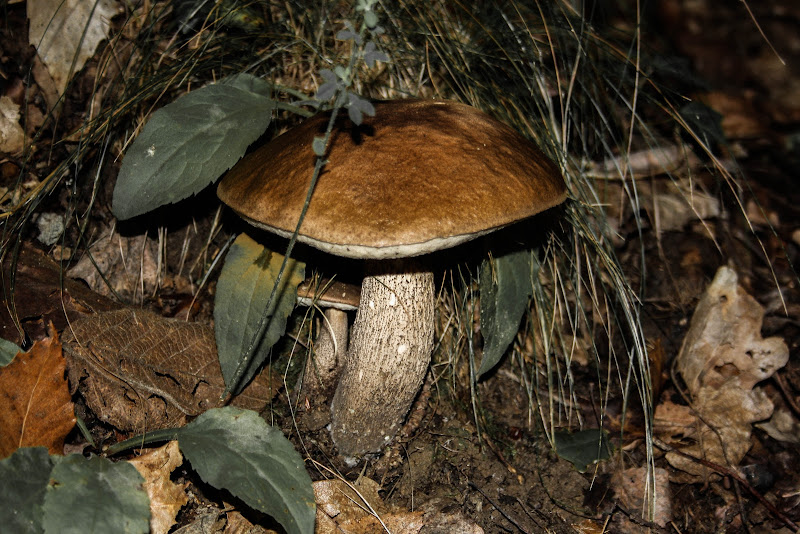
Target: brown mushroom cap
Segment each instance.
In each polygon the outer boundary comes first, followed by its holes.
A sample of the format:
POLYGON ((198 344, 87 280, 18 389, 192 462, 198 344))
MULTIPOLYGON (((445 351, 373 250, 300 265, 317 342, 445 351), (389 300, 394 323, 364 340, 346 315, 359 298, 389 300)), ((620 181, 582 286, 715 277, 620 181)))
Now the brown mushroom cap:
MULTIPOLYGON (((344 113, 333 131, 327 158, 297 239, 326 252, 344 257, 378 259, 415 256, 451 247, 536 214, 562 202, 567 194, 559 169, 536 146, 513 129, 470 106, 452 102, 427 100, 401 100, 375 103, 376 117, 366 117, 361 126, 354 126, 344 113)), ((218 187, 219 198, 254 225, 288 237, 294 232, 309 186, 315 162, 312 143, 315 136, 323 136, 330 114, 319 114, 245 157, 229 171, 218 187)))

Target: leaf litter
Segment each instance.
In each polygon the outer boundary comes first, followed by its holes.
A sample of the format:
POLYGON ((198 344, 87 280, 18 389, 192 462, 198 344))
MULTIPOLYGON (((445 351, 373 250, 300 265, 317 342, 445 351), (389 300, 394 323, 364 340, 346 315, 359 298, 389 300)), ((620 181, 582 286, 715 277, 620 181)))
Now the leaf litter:
MULTIPOLYGON (((667 237, 673 241, 665 239, 664 243, 670 260, 683 255, 683 249, 671 246, 678 240, 691 241, 697 237, 697 232, 691 233, 687 231, 687 226, 694 225, 696 229, 697 218, 693 212, 703 213, 703 206, 708 206, 710 214, 702 217, 702 223, 706 224, 711 220, 713 226, 713 220, 721 215, 712 211, 719 207, 718 195, 712 190, 711 194, 699 199, 703 204, 699 207, 693 202, 686 202, 686 197, 682 199, 678 198, 681 193, 671 190, 669 186, 663 189, 656 189, 654 185, 652 188, 644 187, 641 190, 643 194, 643 207, 652 213, 652 219, 662 221, 661 230, 668 228, 671 233, 667 237), (663 218, 673 214, 678 216, 672 219, 663 218), (671 203, 673 200, 684 201, 677 204, 671 203), (662 203, 662 199, 667 201, 662 203)), ((440 461, 424 463, 431 478, 438 476, 442 477, 437 481, 442 485, 449 488, 457 493, 457 501, 459 505, 478 514, 478 508, 474 495, 465 490, 463 485, 459 485, 463 480, 458 477, 463 474, 454 469, 453 465, 466 469, 465 464, 471 462, 475 465, 481 461, 488 463, 487 459, 479 454, 476 454, 460 465, 455 459, 460 456, 448 452, 455 449, 462 457, 467 457, 466 448, 461 449, 457 439, 453 438, 454 431, 438 443, 439 448, 434 451, 425 451, 430 453, 431 458, 436 458, 440 461)), ((792 72, 788 70, 782 70, 775 65, 774 58, 769 61, 764 61, 762 65, 758 64, 764 59, 763 54, 759 53, 749 57, 744 66, 759 66, 758 72, 764 72, 767 76, 754 76, 755 84, 769 87, 769 92, 783 93, 780 99, 767 98, 765 102, 759 101, 759 97, 748 94, 745 102, 755 103, 758 108, 764 108, 779 120, 785 122, 796 116, 797 99, 786 98, 786 95, 793 95, 792 89, 796 84, 796 78, 785 83, 774 83, 776 79, 780 80, 792 72)), ((487 405, 491 405, 491 412, 497 413, 502 425, 518 424, 524 418, 524 414, 515 413, 515 418, 507 418, 503 410, 513 411, 515 404, 525 401, 519 399, 514 393, 517 384, 511 380, 506 380, 510 374, 507 369, 502 369, 505 374, 500 381, 495 377, 490 378, 490 382, 486 382, 486 388, 495 387, 500 383, 507 392, 505 397, 498 396, 496 400, 487 401, 487 405), (508 399, 515 399, 511 403, 508 399)), ((690 50, 694 47, 693 56, 704 56, 709 57, 709 50, 714 48, 715 42, 697 42, 714 34, 714 29, 723 27, 724 25, 704 22, 700 23, 693 23, 698 28, 704 28, 702 35, 692 34, 682 37, 678 42, 680 47, 684 50, 690 50)), ((676 443, 678 439, 685 437, 678 429, 683 428, 685 432, 690 427, 699 425, 697 416, 690 410, 686 410, 679 404, 680 400, 673 396, 672 401, 662 401, 658 407, 679 407, 682 411, 681 416, 667 417, 672 433, 670 442, 676 443)), ((761 286, 753 285, 753 280, 769 279, 769 275, 764 276, 764 272, 759 270, 762 266, 758 265, 752 266, 749 262, 741 262, 746 265, 740 272, 743 283, 753 295, 763 302, 769 302, 777 299, 761 286)), ((487 471, 480 471, 484 481, 492 481, 493 487, 504 498, 500 502, 495 498, 496 502, 507 509, 512 508, 519 512, 518 504, 510 500, 512 495, 516 495, 513 485, 508 482, 495 484, 495 480, 500 477, 486 467, 487 471)), ((690 288, 682 292, 683 298, 679 299, 680 306, 685 306, 689 313, 694 306, 694 301, 700 292, 697 288, 701 288, 708 279, 703 279, 703 272, 692 273, 693 282, 690 288), (701 282, 699 285, 695 277, 701 282)), ((765 441, 767 446, 774 446, 757 433, 749 433, 751 443, 755 444, 743 461, 748 461, 754 458, 763 458, 769 456, 760 443, 765 441)), ((752 118, 748 111, 748 119, 747 128, 726 126, 724 116, 722 125, 730 137, 748 137, 755 130, 752 118)), ((776 317, 776 306, 771 305, 764 323, 764 329, 772 333, 791 331, 791 324, 782 330, 774 325, 782 319, 776 317)), ((663 326, 669 329, 665 336, 670 339, 670 343, 680 343, 683 333, 677 325, 681 324, 677 319, 663 326)), ((532 465, 535 461, 521 452, 524 448, 521 444, 516 447, 512 444, 521 442, 510 441, 512 449, 517 449, 519 455, 510 460, 522 470, 520 464, 532 465)), ((712 484, 711 489, 708 493, 725 501, 726 506, 735 507, 736 501, 730 498, 730 489, 726 495, 724 490, 712 484)), ((725 10, 711 9, 703 2, 697 2, 691 6, 684 2, 683 11, 700 8, 706 16, 715 16, 725 10)), ((798 383, 796 368, 790 361, 784 371, 789 384, 790 392, 795 391, 798 383)), ((783 413, 782 420, 788 420, 786 425, 782 424, 781 428, 792 428, 792 421, 796 422, 796 413, 780 406, 775 410, 775 414, 783 413)), ((708 253, 708 249, 704 249, 701 260, 708 264, 716 262, 723 263, 728 260, 715 257, 716 252, 708 253)), ((770 379, 752 388, 762 389, 769 397, 776 404, 776 397, 770 385, 770 379)), ((44 321, 35 317, 37 313, 35 306, 29 306, 35 311, 25 316, 28 326, 34 325, 38 321, 44 321)), ((724 522, 725 510, 721 507, 714 511, 721 517, 719 525, 732 525, 724 522)), ((714 68, 723 68, 727 61, 705 61, 714 68)), ((418 485, 416 494, 411 491, 405 493, 404 498, 410 494, 415 495, 417 499, 422 498, 424 493, 418 485)), ((760 203, 756 208, 751 210, 752 201, 748 201, 748 215, 760 213, 760 203)), ((660 299, 657 306, 667 307, 674 306, 675 302, 670 302, 666 299, 660 299)), ((40 298, 36 301, 41 303, 48 302, 50 306, 48 313, 53 312, 51 304, 58 300, 51 297, 49 301, 40 298)), ((675 10, 675 6, 681 2, 665 2, 662 8, 675 10)), ((796 219, 790 218, 786 221, 780 221, 789 227, 794 224, 797 228, 796 219)), ((568 477, 556 477, 554 485, 559 487, 568 477)), ((694 487, 684 487, 681 492, 696 495, 694 487)), ((615 227, 624 235, 630 229, 621 224, 615 227)), ((702 528, 701 521, 696 519, 689 525, 698 529, 702 528)), ((486 501, 481 501, 486 518, 486 510, 492 508, 486 501)), ((717 98, 708 98, 708 102, 716 102, 713 107, 721 107, 717 98)), ((410 455, 419 456, 421 452, 410 447, 410 455)), ((445 500, 441 506, 452 506, 453 500, 445 500)), ((755 122, 763 121, 763 114, 756 116, 755 122)), ((313 86, 306 75, 302 82, 313 86)), ((528 507, 527 511, 535 517, 537 512, 528 507)), ((621 214, 621 219, 629 218, 631 213, 621 214)), ((16 290, 25 290, 25 285, 20 283, 16 290)), ((787 143, 791 141, 789 136, 780 137, 787 143)), ((40 330, 44 331, 47 321, 40 324, 40 330)), ((782 490, 781 495, 791 493, 790 489, 782 490)), ((518 382, 522 382, 526 377, 514 377, 518 382)), ((676 514, 675 520, 680 526, 680 516, 676 514)), ((76 302, 67 299, 68 305, 73 306, 76 302)), ((733 33, 748 35, 747 30, 733 33)), ((426 484, 426 479, 418 479, 421 485, 426 484)), ((782 237, 786 237, 783 228, 779 228, 782 237)), ((667 359, 671 353, 670 349, 665 349, 667 359)), ((685 272, 676 268, 675 272, 679 275, 685 272)), ((28 305, 22 297, 19 304, 28 305)), ((469 423, 461 422, 461 426, 466 428, 469 423)), ((528 344, 530 338, 526 337, 523 343, 528 344)), ((503 467, 498 465, 497 471, 502 472, 503 467)), ((37 77, 38 83, 43 86, 41 78, 37 77)), ((786 8, 792 12, 796 12, 796 8, 786 8)), ((788 20, 792 17, 774 17, 788 20)), ((663 283, 663 279, 657 278, 657 283, 663 283)), ((722 225, 714 226, 714 230, 718 230, 722 225)), ((547 497, 542 497, 540 502, 545 502, 547 497)), ((771 222, 778 219, 769 219, 765 222, 771 222)), ((683 523, 683 528, 686 532, 687 525, 683 523)), ((786 196, 790 199, 791 189, 786 196)), ((723 212, 721 218, 729 215, 723 212)), ((431 493, 430 488, 425 487, 429 494, 431 493)), ((789 249, 789 254, 794 254, 793 250, 789 249)), ((594 347, 590 347, 590 355, 593 351, 594 347)), ((711 278, 713 271, 706 277, 711 278)), ((77 304, 80 305, 81 301, 77 298, 77 304)), ((789 301, 790 311, 793 304, 789 301)), ((791 317, 796 317, 796 313, 792 313, 791 317)), ((84 309, 81 313, 92 310, 84 309)), ((438 425, 435 431, 441 430, 438 425)), ((602 486, 601 479, 597 484, 602 486)), ((694 17, 697 13, 689 13, 694 17)), ((780 257, 775 261, 780 263, 780 257)), ((497 497, 492 492, 490 496, 497 497)), ((667 292, 658 296, 663 297, 667 292)), ((71 290, 68 294, 75 294, 71 290)), ((452 428, 446 430, 451 433, 452 428)), ((39 336, 30 336, 35 339, 39 336)), ((679 258, 682 263, 684 258, 679 258)), ((76 313, 72 309, 70 313, 76 313)), ((448 414, 448 418, 454 414, 448 414)), ((523 441, 528 438, 522 437, 523 441)), ((664 335, 663 331, 658 333, 664 335)), ((7 330, 14 333, 14 330, 7 330)), ((500 431, 504 430, 503 425, 500 431)), ((702 498, 696 501, 701 502, 702 498)), ((647 295, 652 296, 652 292, 647 295)), ((422 427, 427 429, 432 427, 422 427)), ((735 528, 735 523, 731 526, 735 528)), ((791 483, 791 479, 787 482, 791 483)))
POLYGON ((697 305, 688 331, 676 360, 677 369, 686 385, 691 401, 690 408, 696 417, 690 436, 694 443, 681 449, 682 455, 670 452, 665 456, 671 465, 694 477, 686 480, 702 481, 711 475, 708 467, 686 457, 686 454, 728 467, 737 467, 751 446, 750 438, 754 423, 768 419, 773 413, 773 403, 758 385, 788 363, 789 351, 784 341, 777 337, 761 338, 761 330, 764 312, 758 302, 738 285, 738 278, 734 270, 728 267, 721 267, 697 305))
POLYGON ((45 446, 51 454, 63 454, 65 438, 76 423, 71 395, 65 377, 66 363, 57 333, 51 324, 50 337, 35 343, 29 352, 18 354, 11 363, 0 369, 0 400, 4 406, 0 413, 0 458, 5 458, 20 447, 45 446))
MULTIPOLYGON (((124 309, 89 316, 73 322, 64 335, 65 350, 69 363, 70 386, 73 392, 80 391, 90 408, 105 421, 122 430, 140 432, 183 425, 191 417, 223 404, 224 382, 218 360, 213 330, 207 325, 166 318, 144 310, 124 309)), ((282 385, 280 377, 270 377, 270 368, 266 369, 231 402, 235 405, 260 411, 264 409, 282 385)))

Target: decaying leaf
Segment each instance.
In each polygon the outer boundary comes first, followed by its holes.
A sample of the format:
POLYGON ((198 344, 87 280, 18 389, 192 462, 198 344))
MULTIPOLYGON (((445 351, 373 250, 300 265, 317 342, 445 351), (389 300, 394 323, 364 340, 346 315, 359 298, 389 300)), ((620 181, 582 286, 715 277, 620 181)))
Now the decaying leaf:
MULTIPOLYGON (((687 178, 681 179, 636 180, 636 192, 638 203, 647 213, 659 232, 683 229, 687 223, 697 220, 704 220, 720 217, 723 213, 719 199, 699 187, 695 181, 687 178)), ((632 215, 630 203, 627 199, 629 194, 625 184, 617 181, 606 181, 598 184, 598 191, 612 225, 616 227, 632 215)))
POLYGON ((771 437, 776 440, 796 444, 800 444, 800 422, 787 407, 779 407, 774 412, 769 420, 763 423, 756 424, 756 426, 767 433, 771 437))
POLYGON ((145 480, 144 487, 149 497, 151 514, 150 523, 150 534, 166 534, 175 523, 175 519, 180 509, 189 501, 185 491, 188 483, 181 485, 175 483, 170 480, 170 475, 173 470, 182 464, 183 460, 177 441, 172 441, 163 446, 152 450, 128 462, 135 467, 145 480))
MULTIPOLYGON (((725 466, 736 466, 750 448, 750 437, 753 423, 769 418, 773 410, 773 404, 762 389, 755 386, 785 365, 789 358, 788 348, 781 338, 773 337, 763 339, 760 334, 764 312, 759 303, 739 286, 736 273, 728 267, 721 267, 698 304, 677 359, 677 367, 693 399, 692 408, 699 416, 694 444, 681 450, 686 453, 725 466)), ((675 453, 667 453, 667 459, 671 465, 702 479, 707 473, 707 468, 675 453)))
POLYGON ((51 337, 35 343, 29 352, 18 354, 10 364, 0 369, 0 403, 3 407, 0 411, 0 458, 5 458, 20 447, 46 446, 51 454, 63 454, 64 439, 74 426, 76 421, 65 375, 65 362, 56 331, 51 326, 51 337))
POLYGON ((0 279, 0 290, 3 296, 0 308, 0 337, 20 343, 22 342, 22 333, 17 328, 18 323, 31 339, 40 339, 46 336, 46 325, 52 322, 57 331, 61 331, 66 327, 68 320, 73 321, 93 312, 120 308, 120 304, 94 293, 81 282, 62 277, 60 266, 49 257, 31 245, 24 243, 16 260, 9 253, 2 265, 3 275, 0 279), (15 282, 12 288, 11 280, 15 282))
POLYGON ((130 237, 124 237, 112 231, 107 231, 93 242, 86 254, 69 270, 68 275, 73 278, 83 279, 93 290, 101 295, 111 297, 114 293, 139 303, 147 295, 152 294, 159 285, 158 248, 156 241, 146 235, 130 237))
MULTIPOLYGON (((219 405, 224 386, 217 357, 213 331, 206 325, 163 318, 153 313, 140 310, 126 309, 89 316, 74 322, 64 335, 65 351, 69 366, 70 385, 81 392, 90 408, 102 418, 123 431, 141 431, 182 425, 188 416, 194 416, 219 405)), ((261 410, 277 391, 280 382, 270 383, 268 373, 262 373, 239 395, 233 399, 232 404, 256 410, 261 410)))
POLYGON ((361 477, 358 482, 350 485, 340 480, 325 480, 312 483, 317 504, 316 534, 365 534, 385 531, 384 526, 391 532, 398 534, 417 534, 423 526, 423 512, 411 512, 390 509, 381 499, 378 493, 380 486, 369 478, 361 477), (376 513, 370 513, 370 509, 376 513))
POLYGON ((273 530, 267 529, 259 525, 255 525, 239 512, 235 510, 227 512, 227 523, 225 527, 224 534, 278 534, 273 530))
POLYGON ((12 99, 3 95, 0 99, 0 152, 17 155, 21 152, 24 145, 24 133, 19 121, 20 116, 19 107, 12 99))
POLYGON ((113 0, 84 1, 80 0, 27 0, 27 12, 30 20, 29 35, 29 43, 37 48, 38 55, 46 65, 58 89, 59 93, 63 92, 72 74, 81 70, 86 61, 92 56, 97 45, 109 35, 111 19, 119 12, 119 5, 113 0))
MULTIPOLYGON (((669 486, 669 475, 666 469, 655 468, 654 479, 655 489, 654 493, 655 499, 651 499, 653 490, 647 486, 650 484, 650 475, 645 467, 638 467, 624 470, 615 474, 612 480, 612 485, 615 498, 625 509, 633 511, 645 511, 645 519, 651 519, 650 514, 646 511, 652 504, 652 522, 664 527, 672 520, 672 507, 671 492, 669 486)), ((648 528, 635 525, 631 522, 624 532, 649 532, 648 528)))
POLYGON ((669 442, 678 442, 685 439, 693 438, 695 434, 697 418, 692 412, 692 409, 688 406, 676 404, 668 400, 659 403, 655 408, 654 419, 654 433, 663 440, 669 442))

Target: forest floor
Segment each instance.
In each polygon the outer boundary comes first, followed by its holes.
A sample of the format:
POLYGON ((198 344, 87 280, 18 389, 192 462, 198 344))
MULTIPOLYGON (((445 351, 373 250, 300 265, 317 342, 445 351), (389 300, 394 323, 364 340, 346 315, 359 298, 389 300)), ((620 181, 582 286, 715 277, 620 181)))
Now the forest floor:
MULTIPOLYGON (((661 23, 656 44, 684 57, 709 89, 692 97, 717 111, 726 142, 719 157, 738 166, 744 179, 736 198, 700 172, 693 178, 706 187, 689 214, 673 208, 687 196, 656 176, 642 182, 642 205, 654 206, 642 228, 630 217, 617 221, 617 253, 629 279, 641 284, 642 322, 650 358, 654 413, 655 512, 651 521, 641 520, 647 465, 646 417, 638 400, 624 404, 618 385, 605 392, 593 386, 604 372, 589 358, 573 362, 571 412, 588 428, 605 428, 609 437, 609 458, 583 465, 564 451, 555 452, 548 442, 517 365, 508 359, 476 387, 482 416, 477 424, 470 387, 451 388, 445 381, 429 380, 406 433, 381 456, 353 467, 337 459, 325 429, 298 428, 288 408, 291 395, 279 369, 267 381, 270 422, 283 429, 304 457, 313 480, 330 479, 329 467, 359 487, 397 532, 545 532, 797 532, 800 516, 800 282, 795 268, 800 262, 800 9, 790 0, 759 9, 755 23, 741 3, 725 7, 706 1, 661 0, 652 19, 661 23), (692 374, 692 362, 678 363, 684 343, 705 344, 721 337, 732 355, 726 360, 707 353, 711 367, 692 374), (738 276, 726 286, 719 269, 727 265, 738 276), (421 516, 422 530, 412 530, 421 516)), ((24 346, 46 337, 50 320, 62 332, 71 321, 88 313, 126 309, 107 289, 108 284, 122 294, 148 294, 141 306, 163 317, 186 317, 206 326, 211 325, 214 279, 199 293, 185 275, 170 276, 147 288, 147 268, 158 273, 156 242, 136 236, 99 245, 93 253, 107 280, 102 280, 91 263, 74 267, 64 285, 70 298, 64 299, 58 260, 65 251, 59 244, 44 246, 38 232, 47 226, 37 223, 15 256, 16 282, 14 304, 7 298, 0 323, 1 336, 24 346), (27 339, 19 337, 17 325, 23 326, 27 339)), ((189 484, 189 498, 172 529, 193 525, 193 532, 249 532, 238 521, 262 521, 249 511, 234 521, 232 512, 240 503, 204 484, 185 464, 172 474, 175 481, 189 484)), ((199 197, 209 216, 171 228, 162 243, 172 264, 218 251, 231 229, 218 233, 213 192, 199 197)), ((23 103, 22 79, 11 77, 12 67, 34 63, 26 34, 7 30, 24 23, 24 5, 6 5, 7 19, 1 42, 5 97, 23 103)), ((102 446, 136 434, 107 424, 108 417, 73 387, 73 399, 98 448, 91 448, 77 429, 69 435, 64 450, 102 453, 102 446)), ((70 132, 90 111, 91 61, 62 107, 62 132, 70 132)), ((105 170, 94 209, 101 213, 93 224, 112 226, 109 205, 118 162, 105 170)), ((39 99, 30 99, 19 122, 32 132, 43 120, 48 88, 37 78, 39 99)), ((363 510, 342 505, 339 521, 352 517, 351 532, 374 532, 378 525, 361 517, 363 510)), ((0 157, 1 185, 11 191, 22 166, 18 157, 0 157)), ((39 173, 50 173, 60 152, 55 138, 51 150, 39 150, 32 165, 39 173)), ((68 194, 46 198, 38 221, 67 209, 68 194)), ((620 194, 618 183, 599 186, 611 198, 620 194)), ((9 281, 12 263, 5 261, 3 274, 9 281)), ((299 336, 299 318, 288 329, 299 336)))

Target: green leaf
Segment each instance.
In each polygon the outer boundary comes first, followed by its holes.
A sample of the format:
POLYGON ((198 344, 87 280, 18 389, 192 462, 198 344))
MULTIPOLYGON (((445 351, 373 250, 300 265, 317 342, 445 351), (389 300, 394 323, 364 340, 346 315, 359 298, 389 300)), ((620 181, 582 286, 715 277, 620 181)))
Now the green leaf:
MULTIPOLYGON (((250 345, 275 283, 284 257, 267 249, 242 233, 236 239, 226 257, 217 286, 214 311, 215 331, 220 363, 226 386, 231 387, 231 380, 244 353, 250 345)), ((283 274, 281 282, 268 312, 268 324, 262 339, 237 388, 233 393, 237 393, 250 381, 269 354, 269 349, 284 335, 287 318, 294 308, 296 300, 296 288, 304 279, 304 264, 290 259, 283 274)))
POLYGON ((10 456, 0 461, 0 517, 0 523, 4 532, 21 532, 35 534, 43 532, 42 523, 42 512, 46 489, 53 465, 46 447, 19 448, 10 456))
POLYGON ((481 330, 484 341, 483 358, 477 374, 478 378, 494 367, 502 357, 517 333, 521 319, 526 311, 533 289, 531 278, 531 251, 524 250, 510 253, 484 262, 480 274, 480 294, 481 330))
POLYGON ((225 489, 254 509, 268 514, 278 521, 289 533, 310 533, 314 532, 315 502, 311 482, 302 458, 280 431, 270 426, 255 412, 232 407, 210 409, 179 430, 178 441, 182 452, 203 480, 215 487, 225 489))
POLYGON ((183 96, 155 112, 126 153, 114 190, 112 211, 117 218, 123 220, 143 214, 165 204, 176 202, 195 194, 217 179, 243 155, 250 144, 263 134, 270 122, 275 102, 269 96, 269 85, 261 79, 242 74, 217 84, 205 86, 183 96))
POLYGON ((572 433, 563 431, 555 431, 554 438, 556 453, 562 458, 573 464, 579 472, 585 472, 590 466, 599 461, 604 460, 610 457, 610 447, 607 433, 601 429, 588 429, 572 433))
POLYGON ((77 453, 59 460, 52 470, 44 501, 43 527, 45 533, 64 534, 148 533, 150 514, 149 498, 142 488, 143 478, 133 466, 126 462, 115 463, 95 455, 87 459, 77 453))
POLYGON ((0 338, 0 367, 7 365, 11 362, 18 353, 23 352, 21 348, 14 343, 10 341, 0 338))

